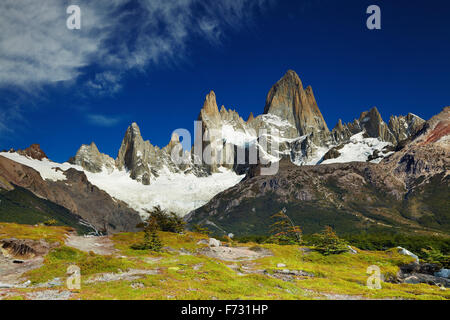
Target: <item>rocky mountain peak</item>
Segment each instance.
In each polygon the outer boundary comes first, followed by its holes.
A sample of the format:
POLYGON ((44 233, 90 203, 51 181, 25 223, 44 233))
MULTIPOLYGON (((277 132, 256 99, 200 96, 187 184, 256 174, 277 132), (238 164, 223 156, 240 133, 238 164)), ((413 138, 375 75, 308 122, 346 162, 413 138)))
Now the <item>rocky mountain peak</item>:
POLYGON ((303 88, 302 82, 300 78, 297 73, 293 70, 288 70, 283 77, 279 82, 283 82, 294 85, 295 86, 303 88))
POLYGON ((311 139, 315 144, 320 145, 329 143, 330 133, 326 123, 319 109, 311 87, 309 85, 305 91, 299 77, 294 71, 289 70, 282 79, 279 80, 271 89, 267 97, 264 113, 274 115, 296 127, 299 135, 311 135, 311 139))
POLYGON ((126 169, 130 171, 130 176, 134 179, 141 181, 145 184, 150 184, 150 177, 148 163, 148 158, 156 151, 149 141, 143 141, 139 127, 135 122, 126 130, 116 161, 116 165, 119 170, 126 169))
POLYGON ((80 166, 86 170, 90 172, 96 173, 101 172, 105 167, 108 171, 112 171, 114 169, 115 165, 114 159, 105 154, 100 153, 95 143, 93 142, 89 145, 82 145, 77 152, 75 156, 68 161, 69 163, 80 166))
POLYGON ((34 159, 38 160, 42 160, 46 158, 48 158, 44 151, 42 151, 39 144, 32 144, 31 146, 23 150, 20 150, 16 152, 24 156, 27 156, 34 159))
POLYGON ((391 116, 389 123, 389 128, 397 140, 399 142, 405 140, 414 135, 422 128, 426 121, 410 112, 407 116, 391 116))
POLYGON ((338 122, 333 130, 338 130, 342 131, 344 128, 342 120, 343 119, 339 119, 338 122))
POLYGON ((251 112, 247 120, 247 123, 249 123, 254 120, 254 117, 253 112, 251 112))
POLYGON ((348 141, 353 134, 348 127, 352 124, 344 125, 341 119, 340 118, 338 122, 332 131, 332 135, 335 141, 335 142, 339 143, 343 142, 348 141))
POLYGON ((180 144, 180 138, 178 134, 174 133, 173 133, 171 137, 171 139, 169 143, 164 149, 170 152, 174 149, 173 148, 179 144, 180 144))
POLYGON ((139 127, 137 123, 135 122, 133 122, 130 127, 126 130, 130 132, 130 136, 135 137, 141 137, 141 132, 139 127))
POLYGON ((397 140, 390 130, 387 124, 383 120, 377 108, 373 107, 370 111, 363 112, 359 119, 359 124, 362 130, 366 132, 369 137, 375 138, 379 138, 383 141, 390 142, 396 144, 397 140))
POLYGON ((219 110, 217 104, 215 91, 210 91, 210 93, 206 96, 202 111, 203 112, 207 115, 210 116, 214 116, 219 115, 219 110))

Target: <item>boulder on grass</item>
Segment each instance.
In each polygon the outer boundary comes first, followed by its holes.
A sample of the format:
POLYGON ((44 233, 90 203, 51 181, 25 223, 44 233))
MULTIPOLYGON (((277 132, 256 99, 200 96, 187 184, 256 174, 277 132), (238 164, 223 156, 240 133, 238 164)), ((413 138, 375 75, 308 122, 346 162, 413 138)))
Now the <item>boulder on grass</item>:
POLYGON ((410 256, 415 259, 417 263, 419 263, 419 259, 417 255, 413 254, 413 253, 406 249, 401 247, 397 247, 398 251, 400 254, 410 256))
POLYGON ((219 240, 212 238, 210 238, 209 241, 209 246, 212 247, 219 247, 221 246, 221 242, 219 240))

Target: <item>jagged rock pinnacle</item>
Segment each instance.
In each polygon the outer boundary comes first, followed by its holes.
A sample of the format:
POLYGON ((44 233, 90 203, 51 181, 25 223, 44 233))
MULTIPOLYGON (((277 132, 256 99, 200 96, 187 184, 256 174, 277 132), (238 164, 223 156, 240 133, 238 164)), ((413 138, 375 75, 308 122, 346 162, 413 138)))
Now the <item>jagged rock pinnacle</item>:
POLYGON ((311 87, 309 85, 305 90, 299 77, 294 71, 290 70, 272 87, 267 97, 264 114, 272 114, 277 116, 284 120, 286 120, 292 125, 296 127, 300 135, 312 135, 313 140, 316 144, 327 143, 330 137, 330 132, 319 109, 311 87))
POLYGON ((217 105, 215 92, 213 91, 212 91, 206 96, 204 104, 203 109, 207 115, 211 116, 220 114, 219 113, 219 110, 217 105))

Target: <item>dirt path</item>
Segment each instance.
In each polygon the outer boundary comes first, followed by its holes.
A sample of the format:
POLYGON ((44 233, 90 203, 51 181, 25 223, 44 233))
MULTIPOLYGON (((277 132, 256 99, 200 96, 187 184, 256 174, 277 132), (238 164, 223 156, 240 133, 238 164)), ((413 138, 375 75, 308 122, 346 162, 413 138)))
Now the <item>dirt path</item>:
POLYGON ((212 258, 214 258, 225 261, 237 262, 238 261, 249 261, 259 259, 263 257, 270 256, 273 254, 270 251, 265 249, 261 249, 257 251, 251 250, 247 247, 226 247, 222 246, 220 247, 211 247, 200 250, 200 253, 212 258))
POLYGON ((109 238, 105 236, 99 237, 88 237, 84 236, 70 235, 66 240, 65 245, 79 250, 84 252, 88 252, 92 251, 96 254, 103 255, 110 255, 115 254, 116 250, 113 243, 109 238))

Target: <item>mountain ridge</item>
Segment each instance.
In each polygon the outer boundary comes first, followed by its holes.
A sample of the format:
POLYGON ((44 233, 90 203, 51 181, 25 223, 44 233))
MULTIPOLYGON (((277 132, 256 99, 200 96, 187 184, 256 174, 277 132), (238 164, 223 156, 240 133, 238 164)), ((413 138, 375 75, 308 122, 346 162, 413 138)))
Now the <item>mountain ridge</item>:
POLYGON ((446 107, 437 115, 426 122, 410 141, 377 164, 368 162, 351 162, 297 167, 285 159, 280 162, 280 169, 276 174, 268 176, 261 175, 261 166, 255 166, 243 181, 231 188, 217 195, 206 205, 190 213, 186 218, 190 225, 199 224, 205 225, 219 234, 224 230, 238 235, 259 234, 268 234, 271 221, 270 216, 285 206, 290 217, 309 233, 317 232, 325 225, 331 225, 341 233, 348 233, 375 230, 429 233, 450 233, 450 203, 447 198, 450 191, 450 146, 449 142, 450 126, 450 107, 446 107))
MULTIPOLYGON (((138 126, 135 122, 127 129, 115 162, 116 168, 129 170, 132 178, 147 185, 166 167, 173 173, 185 172, 203 176, 216 172, 222 167, 232 170, 233 166, 224 162, 233 155, 225 149, 229 144, 236 154, 237 148, 246 149, 248 144, 256 144, 259 154, 267 154, 266 160, 271 161, 287 156, 297 165, 318 164, 329 150, 350 142, 352 136, 362 132, 367 133, 366 138, 374 138, 395 145, 415 134, 426 121, 412 114, 405 116, 391 116, 389 124, 384 121, 376 107, 362 113, 359 118, 350 123, 344 124, 339 120, 337 125, 330 131, 318 106, 311 85, 304 89, 301 79, 293 70, 288 70, 284 76, 272 87, 267 96, 263 113, 255 117, 252 112, 246 121, 234 110, 228 110, 222 105, 219 111, 216 93, 211 90, 206 96, 197 120, 201 122, 201 137, 208 137, 210 141, 201 141, 202 150, 211 149, 211 163, 197 163, 195 159, 202 155, 195 155, 193 150, 182 150, 180 143, 172 140, 168 147, 160 148, 143 139, 138 126), (279 149, 273 155, 270 149, 264 150, 260 142, 262 136, 259 131, 268 129, 267 142, 269 147, 276 139, 279 149), (189 153, 182 164, 174 163, 170 156, 173 150, 178 147, 178 153, 189 153), (280 134, 279 139, 270 133, 276 129, 280 134)), ((80 152, 82 146, 76 156, 69 161, 93 172, 99 172, 98 159, 103 158, 106 167, 110 169, 110 159, 99 155, 92 156, 90 152, 86 153, 80 152), (96 165, 92 166, 92 157, 96 158, 96 165)), ((370 156, 374 159, 381 159, 380 150, 375 150, 378 154, 370 156)))
POLYGON ((330 131, 319 108, 311 86, 304 88, 299 76, 290 69, 269 91, 263 113, 256 116, 251 112, 246 122, 237 112, 222 105, 219 110, 216 93, 212 90, 207 94, 197 120, 196 134, 203 139, 191 142, 192 149, 184 151, 178 134, 172 134, 169 143, 161 148, 144 139, 138 124, 134 122, 127 128, 116 158, 101 153, 94 141, 89 145, 82 145, 68 163, 58 164, 43 158, 37 162, 29 162, 27 153, 20 153, 22 158, 14 156, 16 152, 2 154, 23 164, 32 166, 46 179, 66 180, 65 172, 71 168, 85 173, 87 181, 107 193, 114 199, 124 202, 144 216, 146 211, 157 205, 180 214, 184 215, 205 205, 217 194, 234 186, 251 173, 254 166, 272 164, 286 159, 298 166, 358 162, 378 163, 391 156, 421 130, 425 123, 423 119, 412 114, 405 116, 392 116, 386 124, 376 107, 364 112, 352 122, 345 124, 341 121, 330 131), (210 162, 203 157, 210 151, 210 162))

